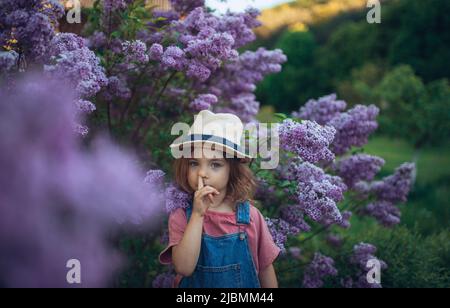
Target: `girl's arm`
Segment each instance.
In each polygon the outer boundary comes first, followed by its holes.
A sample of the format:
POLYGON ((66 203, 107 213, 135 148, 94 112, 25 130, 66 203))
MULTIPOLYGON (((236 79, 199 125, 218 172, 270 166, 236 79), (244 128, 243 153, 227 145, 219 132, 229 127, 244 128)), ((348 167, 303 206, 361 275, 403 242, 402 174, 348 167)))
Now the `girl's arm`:
POLYGON ((260 271, 259 276, 260 283, 262 288, 278 288, 278 284, 273 264, 271 264, 264 269, 260 271))
POLYGON ((172 248, 172 258, 175 270, 179 274, 186 277, 191 275, 195 269, 198 259, 200 251, 203 222, 203 216, 197 213, 193 212, 188 224, 187 224, 185 232, 182 239, 179 244, 172 248))
POLYGON ((191 276, 194 271, 197 264, 200 252, 203 223, 205 213, 213 201, 212 194, 219 194, 219 191, 209 186, 203 186, 203 181, 201 177, 199 177, 198 189, 195 193, 194 198, 192 215, 187 225, 182 239, 179 244, 172 248, 172 259, 176 273, 186 277, 191 276), (212 202, 208 204, 204 199, 207 195, 212 202))

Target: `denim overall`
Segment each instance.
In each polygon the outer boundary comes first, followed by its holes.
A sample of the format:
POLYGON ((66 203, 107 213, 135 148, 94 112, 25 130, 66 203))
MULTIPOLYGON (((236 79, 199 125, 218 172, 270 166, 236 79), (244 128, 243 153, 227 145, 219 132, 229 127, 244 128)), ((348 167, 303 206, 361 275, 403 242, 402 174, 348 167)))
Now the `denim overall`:
MULTIPOLYGON (((217 237, 213 237, 203 233, 201 241, 201 248, 199 257, 196 268, 192 275, 188 277, 184 277, 179 284, 179 288, 261 288, 251 253, 248 244, 246 231, 240 230, 250 223, 250 210, 249 201, 237 204, 236 219, 239 229, 238 233, 224 235, 217 237)), ((186 210, 187 222, 190 218, 192 213, 192 201, 186 210)))

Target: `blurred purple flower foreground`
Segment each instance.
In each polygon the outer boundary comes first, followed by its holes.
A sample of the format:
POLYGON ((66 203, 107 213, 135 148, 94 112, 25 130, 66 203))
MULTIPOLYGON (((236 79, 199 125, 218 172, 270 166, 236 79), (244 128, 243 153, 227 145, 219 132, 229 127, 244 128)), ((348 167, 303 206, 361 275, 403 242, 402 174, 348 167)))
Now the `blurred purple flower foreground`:
POLYGON ((159 200, 163 194, 150 183, 144 181, 144 176, 135 163, 134 158, 105 139, 96 139, 90 148, 83 147, 73 129, 73 98, 65 88, 41 77, 16 82, 13 89, 0 89, 0 287, 71 287, 66 280, 67 271, 66 264, 69 259, 78 259, 81 264, 81 284, 74 286, 89 287, 107 286, 121 264, 121 257, 108 243, 108 236, 122 224, 144 224, 151 223, 163 207, 159 200))

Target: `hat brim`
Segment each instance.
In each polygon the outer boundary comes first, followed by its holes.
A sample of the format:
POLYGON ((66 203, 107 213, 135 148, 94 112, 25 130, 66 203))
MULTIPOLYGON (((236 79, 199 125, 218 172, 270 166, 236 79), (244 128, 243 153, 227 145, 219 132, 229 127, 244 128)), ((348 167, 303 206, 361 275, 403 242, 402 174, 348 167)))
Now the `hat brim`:
POLYGON ((171 148, 183 147, 189 145, 191 145, 195 147, 203 147, 205 143, 206 144, 214 145, 216 150, 221 150, 229 154, 231 155, 229 156, 226 155, 226 158, 234 158, 232 157, 238 158, 244 161, 245 162, 249 162, 254 158, 242 152, 222 143, 213 141, 203 140, 195 140, 193 141, 186 141, 181 143, 173 144, 170 145, 171 148))

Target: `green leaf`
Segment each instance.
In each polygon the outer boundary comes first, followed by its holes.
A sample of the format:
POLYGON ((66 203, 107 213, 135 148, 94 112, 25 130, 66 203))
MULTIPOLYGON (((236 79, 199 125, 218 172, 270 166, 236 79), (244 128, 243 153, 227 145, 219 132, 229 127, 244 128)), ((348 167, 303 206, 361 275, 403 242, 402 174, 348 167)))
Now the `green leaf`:
POLYGON ((284 120, 288 118, 286 114, 282 113, 275 113, 274 116, 280 119, 284 120))
POLYGON ((121 35, 119 31, 115 31, 111 33, 112 38, 119 38, 121 35))
POLYGON ((285 188, 290 186, 291 184, 291 182, 289 181, 283 181, 280 185, 281 188, 285 188))

